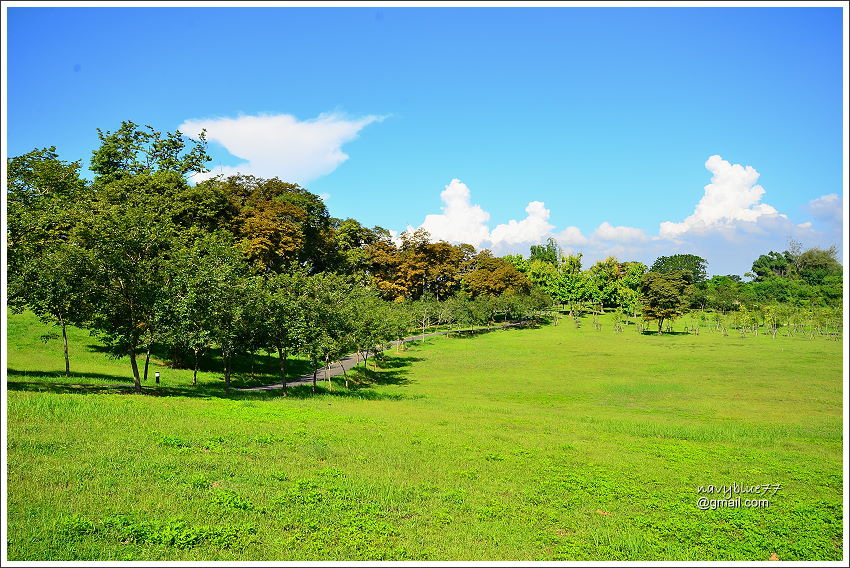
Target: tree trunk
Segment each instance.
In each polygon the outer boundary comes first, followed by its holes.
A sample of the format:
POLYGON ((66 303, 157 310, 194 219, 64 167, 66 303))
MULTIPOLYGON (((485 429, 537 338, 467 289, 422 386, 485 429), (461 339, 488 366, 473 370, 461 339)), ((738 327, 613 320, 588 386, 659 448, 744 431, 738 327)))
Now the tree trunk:
POLYGON ((198 355, 199 351, 199 349, 195 348, 194 350, 193 348, 194 356, 194 365, 193 382, 193 386, 197 386, 198 359, 199 359, 198 355))
POLYGON ((658 320, 658 335, 661 336, 662 334, 662 324, 664 320, 664 318, 662 318, 658 320))
POLYGON ((224 371, 225 379, 225 388, 229 393, 230 383, 230 379, 231 379, 230 375, 231 371, 230 366, 230 354, 226 350, 223 354, 224 371))
POLYGON ((325 359, 325 370, 324 368, 326 382, 327 380, 329 391, 331 388, 331 381, 329 373, 329 369, 330 365, 329 356, 326 356, 325 359))
POLYGON ((131 366, 133 374, 134 382, 134 388, 136 393, 141 393, 141 383, 140 378, 139 371, 136 359, 136 354, 135 345, 131 346, 129 351, 131 366))
POLYGON ((147 345, 145 361, 144 368, 144 381, 147 381, 148 375, 149 363, 152 345, 152 339, 147 345))
POLYGON ((318 367, 316 365, 314 361, 314 367, 312 381, 312 392, 315 393, 316 391, 316 383, 317 379, 316 376, 318 367))
POLYGON ((66 330, 66 325, 63 318, 60 315, 59 320, 62 330, 65 364, 65 376, 68 377, 70 370, 69 361, 68 342, 66 330))
POLYGON ((283 392, 283 396, 287 396, 286 375, 286 366, 287 358, 282 349, 278 346, 277 350, 279 358, 280 372, 282 388, 283 392))
POLYGON ((349 383, 345 367, 343 361, 339 361, 343 372, 345 383, 345 388, 348 389, 349 387, 349 383))

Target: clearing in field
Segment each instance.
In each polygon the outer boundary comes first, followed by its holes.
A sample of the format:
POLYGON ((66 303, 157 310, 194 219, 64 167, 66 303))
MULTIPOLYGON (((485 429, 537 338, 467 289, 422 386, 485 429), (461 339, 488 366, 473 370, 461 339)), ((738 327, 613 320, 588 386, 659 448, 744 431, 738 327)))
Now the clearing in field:
MULTIPOLYGON (((197 390, 191 387, 191 372, 153 364, 163 377, 160 387, 138 396, 110 384, 130 384, 127 361, 108 359, 84 332, 72 329, 71 378, 64 378, 60 343, 38 340, 47 330, 30 314, 9 316, 8 409, 8 554, 10 560, 764 560, 839 560, 842 556, 842 359, 840 342, 802 336, 692 334, 641 335, 632 326, 618 334, 604 317, 600 328, 563 318, 559 325, 500 331, 468 337, 440 337, 385 356, 377 370, 359 371, 357 386, 345 390, 340 380, 315 395, 298 388, 288 398, 276 393, 224 393, 219 372, 201 372, 197 390)), ((276 359, 256 357, 254 382, 246 378, 253 362, 245 360, 233 386, 272 382, 276 359)))

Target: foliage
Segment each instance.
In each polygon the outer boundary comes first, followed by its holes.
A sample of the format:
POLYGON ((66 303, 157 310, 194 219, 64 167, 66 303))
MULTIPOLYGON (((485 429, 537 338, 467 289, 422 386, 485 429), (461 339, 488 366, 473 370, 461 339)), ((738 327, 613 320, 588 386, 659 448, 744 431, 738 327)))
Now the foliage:
POLYGON ((691 254, 677 254, 669 256, 662 256, 655 260, 649 270, 653 272, 673 272, 682 270, 686 270, 691 274, 692 282, 697 283, 703 282, 707 277, 706 269, 707 265, 707 261, 701 257, 691 254))
POLYGON ((688 308, 693 278, 691 272, 686 269, 672 272, 657 272, 649 271, 642 277, 639 288, 643 304, 642 317, 649 321, 654 320, 658 322, 658 335, 661 335, 663 320, 675 318, 683 314, 688 308))

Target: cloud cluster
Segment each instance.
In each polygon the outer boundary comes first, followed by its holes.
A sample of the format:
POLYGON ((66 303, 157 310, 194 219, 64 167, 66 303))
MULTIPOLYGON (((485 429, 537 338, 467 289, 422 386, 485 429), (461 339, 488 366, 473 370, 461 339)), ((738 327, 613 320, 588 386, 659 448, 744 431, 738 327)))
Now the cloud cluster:
POLYGON ((506 224, 501 224, 495 227, 490 234, 490 240, 495 247, 502 244, 511 245, 522 243, 539 242, 549 235, 554 226, 549 223, 550 212, 541 201, 531 201, 525 209, 527 216, 522 221, 511 220, 506 224))
POLYGON ((778 215, 778 211, 768 204, 760 203, 761 198, 765 191, 763 187, 756 184, 760 175, 751 165, 746 167, 723 160, 719 155, 711 155, 704 165, 712 174, 711 183, 704 187, 704 195, 697 205, 693 214, 678 223, 666 221, 660 224, 659 235, 663 237, 672 238, 680 237, 687 232, 702 233, 716 229, 733 228, 738 221, 755 222, 762 216, 778 215))
POLYGON ((491 216, 479 206, 471 204, 471 193, 468 187, 458 179, 452 179, 439 196, 443 202, 442 214, 427 214, 421 226, 435 238, 458 243, 468 243, 478 247, 485 241, 489 240, 489 230, 486 224, 491 216))
POLYGON ((492 249, 496 254, 527 253, 529 245, 542 242, 552 236, 567 253, 583 252, 585 265, 608 256, 650 263, 659 256, 680 253, 696 254, 709 260, 709 272, 742 274, 749 270, 753 259, 769 250, 784 250, 790 237, 802 241, 805 246, 827 246, 841 242, 843 202, 838 194, 829 194, 813 200, 804 208, 818 224, 806 222, 796 224, 773 207, 760 201, 766 192, 758 183, 759 173, 752 167, 731 163, 714 154, 704 164, 711 178, 692 214, 679 222, 667 221, 660 223, 658 235, 649 235, 642 229, 603 222, 586 235, 577 226, 568 226, 558 233, 549 221, 550 212, 541 201, 531 201, 525 209, 526 217, 489 228, 490 214, 472 201, 470 189, 458 179, 453 179, 441 194, 443 205, 441 214, 427 215, 421 226, 435 238, 457 243, 463 242, 492 249))
POLYGON ((458 243, 468 243, 480 248, 484 246, 495 249, 511 245, 541 242, 555 227, 548 222, 550 212, 541 201, 531 201, 525 209, 527 216, 520 221, 511 220, 504 224, 499 224, 491 231, 488 224, 490 214, 471 201, 471 192, 467 185, 455 178, 446 186, 440 195, 443 204, 441 208, 442 213, 426 215, 420 227, 428 231, 434 239, 458 243))
POLYGON ((371 115, 356 119, 349 119, 336 113, 324 113, 315 118, 301 121, 289 114, 242 116, 235 118, 192 119, 183 122, 179 127, 180 131, 194 138, 205 128, 207 140, 220 143, 231 154, 245 161, 235 166, 217 167, 209 173, 197 175, 193 181, 200 181, 218 174, 229 175, 239 173, 268 178, 276 177, 301 184, 330 173, 349 158, 341 149, 345 143, 352 141, 365 126, 380 121, 384 117, 371 115))

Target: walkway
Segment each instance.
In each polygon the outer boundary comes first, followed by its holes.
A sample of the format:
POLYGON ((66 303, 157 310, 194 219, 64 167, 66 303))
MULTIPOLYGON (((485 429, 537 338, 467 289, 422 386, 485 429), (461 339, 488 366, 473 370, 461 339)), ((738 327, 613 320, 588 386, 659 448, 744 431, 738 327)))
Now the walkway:
MULTIPOLYGON (((481 328, 443 331, 416 335, 393 341, 389 347, 395 347, 402 343, 415 341, 430 337, 455 333, 470 333, 488 331, 520 325, 525 322, 513 322, 497 326, 481 328)), ((353 368, 362 361, 359 352, 355 352, 338 361, 333 362, 327 372, 329 377, 339 376, 353 368)), ((232 390, 243 391, 269 391, 283 388, 281 382, 247 388, 235 388, 232 390)), ((314 374, 310 372, 286 383, 286 387, 306 384, 312 384, 314 374)), ((320 368, 316 375, 317 382, 325 379, 325 368, 320 368)))

